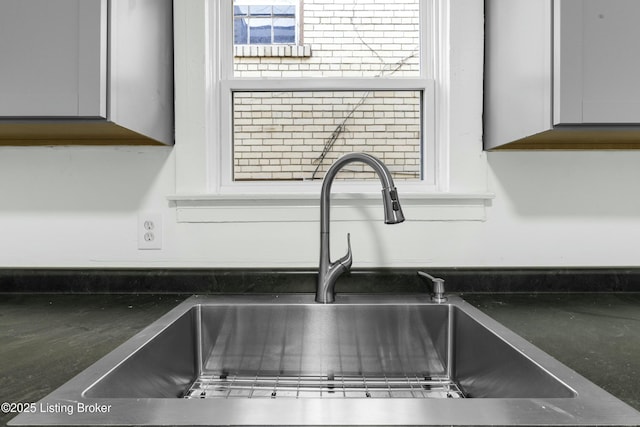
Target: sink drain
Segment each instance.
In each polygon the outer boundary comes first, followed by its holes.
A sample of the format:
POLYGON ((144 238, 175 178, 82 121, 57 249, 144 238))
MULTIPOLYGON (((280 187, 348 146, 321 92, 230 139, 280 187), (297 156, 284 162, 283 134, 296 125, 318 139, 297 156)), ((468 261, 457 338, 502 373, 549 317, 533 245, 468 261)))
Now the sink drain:
POLYGON ((333 398, 463 398, 464 394, 455 382, 445 377, 405 376, 399 377, 375 376, 340 376, 336 375, 320 376, 286 376, 238 375, 203 375, 196 380, 185 394, 184 398, 333 398))

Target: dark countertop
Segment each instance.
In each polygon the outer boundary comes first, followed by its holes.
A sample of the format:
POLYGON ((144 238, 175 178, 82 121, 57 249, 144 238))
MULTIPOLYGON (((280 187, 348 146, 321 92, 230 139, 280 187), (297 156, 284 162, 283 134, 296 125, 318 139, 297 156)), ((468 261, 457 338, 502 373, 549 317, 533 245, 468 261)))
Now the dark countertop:
POLYGON ((462 297, 496 320, 599 386, 640 411, 640 293, 566 293, 560 294, 542 293, 538 294, 467 294, 462 297))
MULTIPOLYGON (((46 295, 20 294, 0 294, 0 402, 36 402, 82 371, 182 301, 184 297, 173 295, 79 295, 57 294, 46 295)), ((4 414, 0 412, 0 426, 4 426, 15 414, 4 414)))
MULTIPOLYGON (((36 402, 181 302, 187 296, 165 295, 15 294, 0 294, 0 402, 36 402)), ((638 293, 542 294, 462 294, 465 299, 520 335, 617 397, 640 411, 640 297, 638 293)), ((5 425, 15 414, 0 414, 0 425, 5 425)))

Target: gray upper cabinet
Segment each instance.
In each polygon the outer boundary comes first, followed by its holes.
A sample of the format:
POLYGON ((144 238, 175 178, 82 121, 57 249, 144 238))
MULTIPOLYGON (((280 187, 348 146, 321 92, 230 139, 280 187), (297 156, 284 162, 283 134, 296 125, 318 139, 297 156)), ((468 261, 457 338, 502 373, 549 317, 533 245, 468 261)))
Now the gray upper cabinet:
POLYGON ((640 16, 640 2, 636 0, 563 0, 555 2, 554 19, 555 33, 554 68, 554 90, 554 124, 572 124, 576 123, 599 124, 640 124, 640 26, 637 21, 640 16))
POLYGON ((172 0, 1 0, 0 5, 0 145, 69 144, 173 144, 173 73, 172 0))
POLYGON ((486 34, 484 139, 485 149, 590 149, 617 149, 640 148, 640 41, 640 26, 636 23, 640 12, 640 2, 636 0, 486 0, 486 34))
POLYGON ((0 57, 2 61, 0 68, 0 115, 6 117, 76 117, 81 116, 106 118, 106 39, 107 33, 106 2, 98 0, 4 0, 0 4, 0 57))

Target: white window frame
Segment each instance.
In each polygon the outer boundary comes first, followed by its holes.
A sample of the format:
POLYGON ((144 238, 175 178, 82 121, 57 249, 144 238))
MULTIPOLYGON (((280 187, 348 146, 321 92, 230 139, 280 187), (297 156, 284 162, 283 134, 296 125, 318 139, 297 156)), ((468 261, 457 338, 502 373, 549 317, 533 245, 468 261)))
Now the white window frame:
MULTIPOLYGON (((211 175, 211 186, 217 194, 264 194, 319 193, 321 181, 307 182, 294 181, 290 182, 274 181, 238 182, 233 180, 233 112, 232 95, 234 91, 321 91, 358 90, 418 90, 423 93, 422 108, 423 180, 414 182, 408 181, 399 181, 395 184, 406 191, 417 192, 432 192, 438 189, 438 170, 437 151, 435 141, 435 130, 433 62, 428 59, 433 44, 432 39, 437 31, 432 15, 432 1, 421 2, 420 14, 421 28, 428 28, 432 31, 421 31, 420 50, 420 76, 416 78, 386 77, 370 78, 274 78, 253 79, 234 77, 233 62, 233 20, 231 20, 233 3, 229 1, 216 1, 210 8, 210 22, 214 23, 219 32, 211 34, 211 48, 218 51, 213 55, 213 65, 219 77, 218 90, 214 97, 214 104, 219 106, 220 117, 219 132, 212 136, 213 158, 213 169, 218 172, 211 175)), ((338 184, 341 191, 379 194, 380 190, 378 181, 350 181, 338 184)))
MULTIPOLYGON (((174 3, 176 103, 175 190, 168 198, 177 209, 177 222, 258 222, 271 221, 264 213, 270 211, 274 222, 288 221, 292 206, 309 213, 291 216, 296 221, 316 221, 320 183, 296 183, 292 185, 264 183, 247 184, 226 182, 221 178, 231 170, 223 171, 223 121, 229 121, 231 107, 228 96, 226 100, 229 109, 226 113, 221 109, 222 93, 236 87, 255 85, 255 81, 229 81, 217 59, 223 45, 229 50, 233 47, 232 30, 225 35, 213 30, 217 27, 219 0, 192 0, 174 3)), ((421 54, 422 71, 430 70, 431 88, 435 101, 433 111, 428 113, 434 116, 435 183, 431 185, 396 182, 408 221, 483 221, 493 195, 489 190, 489 168, 486 154, 482 148, 482 102, 483 6, 476 0, 426 0, 421 16, 424 22, 430 22, 429 32, 423 35, 422 49, 432 48, 432 55, 421 54)), ((347 218, 355 211, 379 210, 379 186, 373 183, 361 184, 349 181, 336 184, 335 193, 352 192, 348 195, 334 194, 333 198, 346 206, 353 206, 347 218)), ((265 81, 260 80, 260 87, 264 88, 265 81)))

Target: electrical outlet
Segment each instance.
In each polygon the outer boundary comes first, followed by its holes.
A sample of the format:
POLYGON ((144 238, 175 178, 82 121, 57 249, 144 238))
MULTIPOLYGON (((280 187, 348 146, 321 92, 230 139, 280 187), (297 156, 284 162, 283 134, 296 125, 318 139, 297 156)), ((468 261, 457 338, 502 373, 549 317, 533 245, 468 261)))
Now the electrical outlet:
POLYGON ((158 213, 150 213, 139 214, 138 219, 138 225, 137 229, 138 235, 138 250, 155 250, 162 249, 162 215, 158 213))

